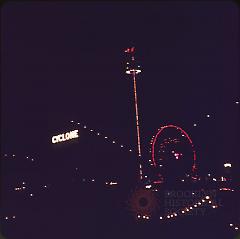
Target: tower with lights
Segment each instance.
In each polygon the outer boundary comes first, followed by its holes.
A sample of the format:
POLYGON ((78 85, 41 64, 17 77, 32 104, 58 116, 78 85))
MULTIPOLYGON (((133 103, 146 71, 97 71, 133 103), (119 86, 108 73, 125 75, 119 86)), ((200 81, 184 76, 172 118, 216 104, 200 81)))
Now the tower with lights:
POLYGON ((125 49, 125 53, 128 55, 129 62, 127 62, 126 70, 126 74, 131 75, 133 81, 134 97, 135 110, 136 122, 137 141, 138 156, 139 166, 139 175, 141 181, 143 179, 142 160, 141 148, 140 133, 139 117, 138 108, 137 93, 136 76, 141 73, 140 66, 138 66, 135 60, 135 55, 134 57, 135 52, 135 48, 133 47, 125 49))

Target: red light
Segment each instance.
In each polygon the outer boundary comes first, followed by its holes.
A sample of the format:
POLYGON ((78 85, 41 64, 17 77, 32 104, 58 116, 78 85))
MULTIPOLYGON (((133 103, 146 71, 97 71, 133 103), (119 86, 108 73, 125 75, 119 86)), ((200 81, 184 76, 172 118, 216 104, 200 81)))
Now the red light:
POLYGON ((177 126, 173 125, 165 125, 167 126, 162 126, 155 136, 152 144, 152 160, 155 167, 156 167, 155 155, 154 154, 155 148, 155 144, 158 137, 163 130, 167 128, 174 128, 181 131, 181 133, 185 135, 187 138, 192 147, 193 151, 193 157, 194 163, 192 169, 192 171, 195 171, 196 169, 196 163, 195 165, 196 159, 196 152, 195 152, 193 143, 190 137, 189 136, 184 130, 177 126))

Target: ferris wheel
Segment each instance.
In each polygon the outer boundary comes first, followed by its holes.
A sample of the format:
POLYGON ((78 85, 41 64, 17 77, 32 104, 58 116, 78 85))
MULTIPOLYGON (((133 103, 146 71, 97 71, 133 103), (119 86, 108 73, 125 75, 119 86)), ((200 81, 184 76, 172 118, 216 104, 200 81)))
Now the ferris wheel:
POLYGON ((151 152, 151 165, 156 169, 158 176, 159 182, 171 181, 180 180, 184 181, 184 177, 188 177, 196 180, 196 176, 195 178, 197 168, 196 161, 196 152, 192 141, 189 135, 181 128, 177 126, 173 125, 166 125, 159 128, 155 136, 153 136, 150 143, 151 147, 150 154, 151 152))

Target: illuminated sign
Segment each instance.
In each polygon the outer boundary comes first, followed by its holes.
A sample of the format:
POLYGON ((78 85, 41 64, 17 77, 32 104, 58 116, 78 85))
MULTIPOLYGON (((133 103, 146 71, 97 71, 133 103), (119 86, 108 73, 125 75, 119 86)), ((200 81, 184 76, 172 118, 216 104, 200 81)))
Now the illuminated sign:
POLYGON ((80 137, 78 135, 78 130, 72 130, 74 131, 67 132, 63 134, 58 134, 60 135, 54 136, 52 138, 52 143, 54 144, 56 143, 65 141, 69 140, 80 137))

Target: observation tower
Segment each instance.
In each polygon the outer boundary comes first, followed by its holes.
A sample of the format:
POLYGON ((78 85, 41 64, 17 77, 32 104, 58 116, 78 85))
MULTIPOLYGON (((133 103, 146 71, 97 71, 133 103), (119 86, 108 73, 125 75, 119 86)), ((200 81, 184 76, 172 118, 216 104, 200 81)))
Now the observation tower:
POLYGON ((136 80, 136 76, 141 73, 140 66, 136 63, 134 54, 135 52, 135 47, 130 47, 132 48, 127 48, 124 52, 126 53, 128 57, 127 59, 128 59, 126 67, 126 74, 131 75, 133 81, 134 97, 135 110, 136 122, 137 140, 138 157, 139 165, 139 175, 141 181, 143 179, 142 160, 141 147, 140 134, 139 115, 138 110, 137 91, 136 80))

